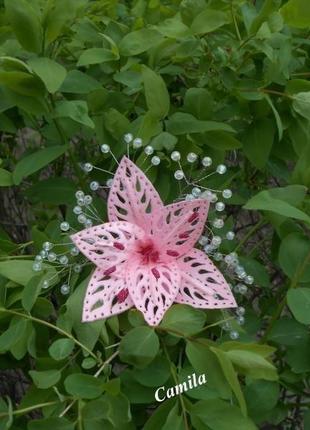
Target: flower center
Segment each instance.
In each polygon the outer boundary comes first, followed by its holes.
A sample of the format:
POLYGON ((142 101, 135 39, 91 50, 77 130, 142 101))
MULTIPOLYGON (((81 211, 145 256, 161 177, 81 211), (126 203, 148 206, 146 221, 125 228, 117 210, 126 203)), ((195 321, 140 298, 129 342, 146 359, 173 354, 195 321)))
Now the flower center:
POLYGON ((158 262, 159 258, 159 254, 160 255, 153 242, 151 239, 145 239, 147 240, 138 241, 137 245, 137 249, 136 251, 141 257, 141 263, 144 264, 154 263, 158 262))

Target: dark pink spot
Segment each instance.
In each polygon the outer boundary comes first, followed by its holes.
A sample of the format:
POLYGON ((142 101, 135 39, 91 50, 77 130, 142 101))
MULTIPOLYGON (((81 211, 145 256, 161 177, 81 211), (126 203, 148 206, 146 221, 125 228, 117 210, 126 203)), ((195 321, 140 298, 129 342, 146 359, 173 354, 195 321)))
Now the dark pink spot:
POLYGON ((182 232, 179 236, 180 239, 187 239, 189 237, 189 233, 185 232, 183 234, 182 232))
POLYGON ((138 246, 137 251, 142 257, 142 264, 156 263, 158 261, 159 257, 159 253, 156 249, 153 242, 150 240, 145 240, 147 241, 142 241, 138 243, 138 246))
POLYGON ((123 303, 127 298, 129 294, 129 292, 127 288, 122 289, 119 293, 118 293, 116 297, 117 297, 117 302, 119 303, 123 303))
POLYGON ((123 250, 125 249, 124 245, 118 242, 114 242, 113 246, 115 246, 113 247, 119 250, 123 250))
POLYGON ((160 274, 158 270, 155 268, 153 268, 151 269, 152 273, 156 279, 159 279, 160 278, 160 274))
POLYGON ((167 255, 174 257, 178 257, 179 255, 180 254, 176 251, 172 250, 167 250, 167 255))
POLYGON ((113 266, 109 268, 104 271, 104 275, 108 276, 109 275, 116 271, 116 266, 113 266))
POLYGON ((195 212, 189 217, 188 222, 190 223, 197 219, 199 215, 198 216, 198 212, 195 212))

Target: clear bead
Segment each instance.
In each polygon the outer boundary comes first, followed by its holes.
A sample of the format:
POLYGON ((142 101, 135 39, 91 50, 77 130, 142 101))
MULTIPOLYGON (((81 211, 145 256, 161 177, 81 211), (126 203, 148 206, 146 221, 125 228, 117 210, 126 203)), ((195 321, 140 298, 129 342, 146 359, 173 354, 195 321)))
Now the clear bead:
POLYGON ((225 207, 225 204, 222 202, 217 202, 215 206, 216 211, 220 212, 224 211, 225 207))
POLYGON ((206 156, 207 157, 203 157, 202 161, 202 165, 205 167, 208 167, 212 165, 212 159, 210 157, 206 156))
POLYGON ((77 247, 73 246, 70 251, 70 254, 73 256, 75 256, 79 255, 79 249, 77 247))
POLYGON ((52 252, 51 251, 48 255, 48 257, 47 257, 49 262, 55 262, 57 258, 57 257, 56 253, 52 252))
POLYGON ((189 163, 193 163, 197 160, 198 156, 196 153, 192 152, 191 152, 187 154, 187 160, 189 163))
POLYGON ((245 271, 244 267, 240 265, 239 265, 235 268, 235 272, 238 276, 239 275, 245 271))
POLYGON ((214 257, 215 261, 222 261, 223 259, 223 254, 218 252, 214 254, 214 257))
POLYGON ((214 220, 212 224, 214 226, 212 227, 219 228, 217 229, 223 228, 224 224, 224 220, 223 220, 219 218, 218 218, 214 220))
POLYGON ((80 273, 82 269, 81 265, 77 264, 73 266, 73 271, 76 273, 80 273))
POLYGON ((160 159, 158 156, 153 156, 151 160, 152 165, 156 166, 159 165, 161 160, 160 159))
POLYGON ((85 197, 81 198, 77 200, 77 204, 80 206, 84 206, 85 205, 84 198, 85 197))
POLYGON ((201 189, 197 187, 194 187, 192 190, 192 195, 195 197, 199 197, 201 194, 201 189))
POLYGON ((87 194, 84 198, 84 201, 85 205, 89 205, 91 204, 93 200, 92 196, 88 195, 87 194))
POLYGON ((92 171, 93 169, 93 165, 90 163, 88 162, 84 164, 83 169, 86 173, 88 173, 92 171))
POLYGON ((241 316, 245 314, 245 308, 243 307, 238 307, 236 311, 236 314, 241 316))
POLYGON ((53 244, 50 242, 47 241, 43 243, 43 249, 47 251, 51 250, 53 248, 53 244))
POLYGON ((33 269, 33 271, 38 272, 40 272, 42 270, 42 266, 41 262, 37 262, 39 261, 35 262, 34 262, 32 267, 33 269))
POLYGON ((88 228, 92 227, 93 225, 93 224, 92 220, 89 219, 88 218, 84 224, 85 227, 88 228))
POLYGON ((92 181, 90 184, 90 188, 92 191, 96 191, 98 190, 100 185, 99 184, 97 181, 92 181))
POLYGON ((208 244, 204 246, 204 249, 205 253, 210 254, 214 251, 214 247, 212 245, 208 244))
POLYGON ((243 295, 244 294, 246 294, 248 290, 247 286, 243 284, 237 284, 236 288, 237 292, 238 292, 243 295))
POLYGON ((212 193, 211 198, 210 199, 211 203, 216 203, 218 199, 217 195, 215 194, 217 193, 212 193))
POLYGON ((44 280, 42 286, 43 289, 45 289, 49 288, 49 281, 48 280, 44 280))
POLYGON ((195 197, 191 194, 187 194, 185 198, 186 201, 191 201, 195 200, 195 197))
POLYGON ((127 145, 128 144, 133 140, 133 135, 130 133, 128 133, 124 135, 124 141, 127 145))
POLYGON ((184 177, 184 172, 181 170, 177 170, 176 172, 175 170, 174 176, 176 180, 182 180, 184 177))
POLYGON ((47 252, 48 251, 42 250, 40 251, 40 255, 43 259, 47 257, 47 252))
POLYGON ((151 145, 147 145, 144 150, 145 154, 148 155, 152 155, 154 153, 154 149, 151 145))
POLYGON ((133 142, 133 147, 136 149, 141 148, 143 144, 142 139, 140 138, 135 138, 133 142))
POLYGON ((65 255, 63 255, 59 257, 59 260, 60 264, 65 265, 67 265, 69 260, 67 256, 65 255))
POLYGON ((60 289, 61 293, 61 294, 65 295, 69 294, 70 290, 70 286, 67 284, 63 284, 60 289))
POLYGON ((75 193, 75 197, 78 199, 83 199, 84 197, 84 192, 80 190, 75 193))
POLYGON ((235 340, 239 338, 239 334, 238 332, 233 330, 234 331, 231 331, 229 335, 232 340, 235 340))
POLYGON ((207 191, 202 192, 200 196, 201 198, 211 201, 213 194, 210 190, 205 190, 207 191))
POLYGON ((208 242, 208 238, 205 236, 201 236, 199 240, 199 244, 203 246, 205 246, 208 242))
POLYGON ((70 228, 70 224, 67 222, 65 221, 60 224, 60 229, 64 232, 68 231, 70 228))
POLYGON ((245 318, 242 316, 238 316, 236 319, 236 320, 239 325, 243 325, 245 322, 245 318))
POLYGON ((83 224, 85 223, 87 218, 86 217, 84 214, 80 214, 78 217, 78 222, 82 224, 83 224))
POLYGON ((211 241, 211 244, 215 247, 221 246, 220 245, 222 241, 221 237, 219 236, 214 236, 211 241))
POLYGON ((225 174, 227 170, 227 167, 223 164, 221 164, 217 166, 216 171, 219 174, 225 174))
POLYGON ((229 321, 225 321, 227 322, 224 322, 221 326, 224 331, 230 331, 232 327, 230 322, 229 321))
POLYGON ((37 255, 35 258, 35 261, 40 262, 42 262, 43 258, 41 255, 37 255))
POLYGON ((233 240, 235 237, 235 233, 232 231, 228 231, 226 234, 226 239, 229 240, 233 240))
POLYGON ((102 144, 101 147, 101 152, 105 154, 110 152, 110 146, 106 144, 102 144))
POLYGON ((82 213, 82 208, 78 205, 73 208, 73 213, 77 215, 80 215, 78 214, 82 213))
POLYGON ((173 151, 171 154, 171 159, 176 162, 179 161, 180 161, 181 157, 181 156, 180 152, 176 151, 173 151))
POLYGON ((250 275, 247 275, 245 278, 245 283, 249 285, 252 285, 254 282, 254 277, 250 275))
POLYGON ((229 189, 224 189, 222 192, 222 194, 223 198, 228 199, 232 197, 232 191, 229 189))
POLYGON ((110 188, 111 187, 113 183, 113 179, 111 179, 113 178, 109 179, 106 181, 106 185, 110 188))

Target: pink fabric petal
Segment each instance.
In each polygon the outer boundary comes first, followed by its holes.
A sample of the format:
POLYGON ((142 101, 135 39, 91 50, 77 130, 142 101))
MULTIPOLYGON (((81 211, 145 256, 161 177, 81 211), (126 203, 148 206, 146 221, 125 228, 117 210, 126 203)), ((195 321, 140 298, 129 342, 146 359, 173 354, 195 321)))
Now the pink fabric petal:
POLYGON ((170 262, 169 264, 143 265, 136 265, 130 268, 126 281, 130 295, 137 309, 142 312, 147 323, 153 326, 159 324, 163 317, 165 312, 172 304, 177 294, 180 283, 180 273, 176 262, 170 262))
POLYGON ((196 199, 192 201, 184 201, 165 206, 162 212, 156 221, 154 228, 154 236, 158 245, 163 249, 163 254, 173 257, 179 257, 185 254, 194 247, 204 229, 209 207, 209 201, 202 199, 196 199))
POLYGON ((158 216, 158 211, 162 211, 163 205, 159 195, 144 173, 132 162, 127 157, 123 157, 114 177, 113 183, 109 193, 108 204, 108 214, 110 222, 120 220, 129 222, 137 225, 149 233, 151 230, 151 222, 154 215, 158 216))
POLYGON ((126 264, 132 253, 136 241, 144 237, 144 231, 137 226, 126 222, 112 222, 85 229, 80 232, 73 235, 71 239, 82 253, 98 267, 105 271, 107 275, 114 274, 120 275, 126 268, 126 264))
POLYGON ((103 269, 96 268, 88 285, 84 301, 82 322, 88 322, 100 319, 104 319, 122 312, 132 307, 133 306, 133 302, 128 292, 124 279, 118 278, 114 276, 105 276, 103 269))
POLYGON ((232 308, 237 307, 236 302, 228 285, 223 276, 206 255, 200 250, 194 249, 178 260, 181 276, 181 282, 180 289, 175 301, 179 303, 187 304, 197 308, 232 308))

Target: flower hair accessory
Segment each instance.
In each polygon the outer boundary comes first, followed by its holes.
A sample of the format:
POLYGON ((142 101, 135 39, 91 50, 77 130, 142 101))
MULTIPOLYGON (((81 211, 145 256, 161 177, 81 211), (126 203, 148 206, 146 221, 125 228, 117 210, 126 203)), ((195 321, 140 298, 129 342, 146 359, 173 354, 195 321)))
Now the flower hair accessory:
POLYGON ((70 236, 77 248, 96 266, 87 288, 83 309, 83 322, 105 318, 118 314, 134 306, 143 313, 146 322, 150 325, 158 325, 173 302, 186 304, 199 308, 232 308, 237 306, 227 282, 205 253, 194 247, 204 230, 210 202, 205 199, 197 199, 190 201, 183 201, 164 206, 159 195, 144 173, 124 155, 116 172, 108 197, 108 214, 109 222, 88 228, 70 236))

